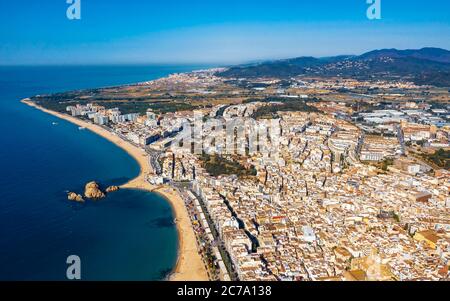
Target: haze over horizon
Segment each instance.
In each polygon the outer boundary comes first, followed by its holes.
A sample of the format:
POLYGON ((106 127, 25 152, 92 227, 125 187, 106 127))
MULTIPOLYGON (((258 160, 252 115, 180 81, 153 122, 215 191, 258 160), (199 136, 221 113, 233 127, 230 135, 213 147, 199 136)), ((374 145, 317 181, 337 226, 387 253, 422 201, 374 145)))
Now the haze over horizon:
POLYGON ((365 0, 335 1, 327 0, 311 3, 289 0, 271 1, 261 0, 215 2, 202 0, 190 1, 172 1, 166 4, 163 0, 126 2, 114 0, 81 1, 81 20, 67 20, 66 13, 68 5, 65 0, 45 0, 25 4, 3 1, 0 10, 1 26, 0 35, 0 65, 156 64, 234 64, 262 60, 309 56, 319 57, 339 55, 357 55, 376 49, 388 48, 407 49, 419 49, 425 47, 435 47, 450 49, 450 3, 434 0, 425 2, 417 0, 382 1, 382 19, 370 21, 366 15, 367 5, 365 0))

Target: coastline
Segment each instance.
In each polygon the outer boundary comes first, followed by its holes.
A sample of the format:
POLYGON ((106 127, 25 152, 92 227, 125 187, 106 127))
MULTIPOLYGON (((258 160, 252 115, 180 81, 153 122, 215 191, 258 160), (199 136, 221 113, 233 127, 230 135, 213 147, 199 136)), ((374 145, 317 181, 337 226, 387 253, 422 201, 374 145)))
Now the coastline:
POLYGON ((84 128, 108 140, 124 150, 137 161, 140 167, 140 174, 135 178, 120 187, 124 189, 139 189, 157 193, 164 197, 169 203, 173 209, 177 221, 176 225, 179 239, 179 243, 177 263, 168 279, 170 281, 205 281, 209 280, 201 257, 198 252, 195 234, 186 208, 182 199, 175 190, 169 186, 155 186, 150 184, 146 179, 148 175, 153 173, 147 154, 141 149, 124 140, 118 136, 99 126, 68 115, 46 109, 34 103, 28 99, 24 99, 20 101, 29 106, 84 128))

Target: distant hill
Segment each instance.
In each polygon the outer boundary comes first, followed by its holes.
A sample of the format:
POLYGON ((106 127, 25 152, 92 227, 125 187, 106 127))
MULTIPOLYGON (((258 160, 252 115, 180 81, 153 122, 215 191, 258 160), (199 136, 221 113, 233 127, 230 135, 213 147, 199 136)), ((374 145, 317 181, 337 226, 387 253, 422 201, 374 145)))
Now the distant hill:
POLYGON ((388 49, 376 50, 357 56, 350 55, 322 58, 304 57, 273 61, 249 65, 232 67, 225 71, 217 75, 230 78, 280 77, 278 78, 285 78, 302 75, 309 76, 321 76, 330 77, 334 76, 353 77, 361 79, 386 78, 396 78, 401 77, 419 84, 425 84, 450 87, 450 51, 437 48, 425 48, 417 50, 406 50, 388 49))
POLYGON ((365 59, 378 58, 382 57, 403 58, 411 58, 427 60, 436 62, 445 63, 450 63, 450 51, 438 48, 425 48, 418 50, 403 50, 391 49, 375 50, 364 54, 359 57, 365 59))

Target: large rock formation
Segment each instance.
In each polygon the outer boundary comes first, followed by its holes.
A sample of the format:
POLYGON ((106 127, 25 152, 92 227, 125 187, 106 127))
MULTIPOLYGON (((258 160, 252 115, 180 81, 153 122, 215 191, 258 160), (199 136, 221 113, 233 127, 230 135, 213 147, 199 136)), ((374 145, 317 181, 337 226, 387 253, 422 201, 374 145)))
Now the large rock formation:
POLYGON ((84 202, 84 201, 83 197, 79 194, 74 193, 76 192, 69 192, 68 195, 68 200, 78 202, 84 202))
POLYGON ((84 194, 86 198, 93 199, 100 199, 105 197, 106 196, 104 192, 101 191, 99 184, 94 181, 87 184, 86 184, 85 188, 85 192, 84 194))
POLYGON ((106 189, 106 193, 109 193, 117 191, 120 189, 118 186, 111 186, 106 189))

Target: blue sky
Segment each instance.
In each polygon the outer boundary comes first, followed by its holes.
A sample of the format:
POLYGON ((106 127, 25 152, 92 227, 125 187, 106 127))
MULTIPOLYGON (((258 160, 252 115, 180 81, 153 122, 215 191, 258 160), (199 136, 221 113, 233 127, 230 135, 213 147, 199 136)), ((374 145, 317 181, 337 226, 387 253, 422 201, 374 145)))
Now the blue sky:
POLYGON ((0 64, 80 64, 165 63, 237 63, 265 59, 271 59, 301 56, 327 56, 341 54, 359 54, 369 50, 383 48, 419 48, 429 46, 450 49, 450 0, 382 0, 382 19, 371 21, 366 18, 367 0, 278 0, 274 1, 258 0, 226 0, 81 0, 81 20, 68 20, 66 16, 67 0, 47 0, 25 1, 0 0, 0 64))

